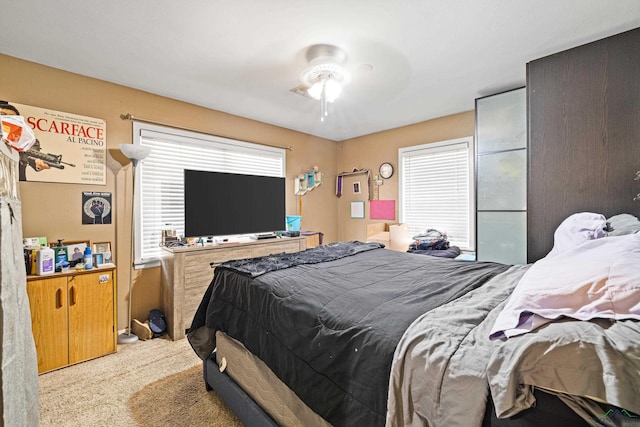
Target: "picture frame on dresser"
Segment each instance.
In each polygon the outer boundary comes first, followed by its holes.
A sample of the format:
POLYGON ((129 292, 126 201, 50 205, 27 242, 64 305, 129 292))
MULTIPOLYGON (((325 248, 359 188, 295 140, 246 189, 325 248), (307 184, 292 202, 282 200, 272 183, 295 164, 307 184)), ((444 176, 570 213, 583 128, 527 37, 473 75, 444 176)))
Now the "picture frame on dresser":
MULTIPOLYGON (((73 266, 83 261, 84 253, 86 247, 90 247, 90 240, 62 240, 62 246, 66 248, 67 255, 67 259, 70 265, 73 266)), ((50 247, 56 251, 56 247, 58 246, 58 243, 50 243, 50 247)))
POLYGON ((111 252, 111 243, 109 242, 94 242, 93 245, 93 251, 96 253, 100 253, 111 252))
POLYGON ((111 243, 112 242, 106 241, 102 242, 93 242, 93 250, 94 256, 100 254, 101 262, 98 262, 98 257, 96 257, 96 264, 99 265, 105 264, 109 264, 113 263, 111 243))

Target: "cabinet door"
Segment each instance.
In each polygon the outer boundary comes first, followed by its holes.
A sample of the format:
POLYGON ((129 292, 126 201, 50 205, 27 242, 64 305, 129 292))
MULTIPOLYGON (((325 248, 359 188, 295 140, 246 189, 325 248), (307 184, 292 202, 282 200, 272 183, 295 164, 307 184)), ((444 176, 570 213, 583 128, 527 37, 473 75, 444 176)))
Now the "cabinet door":
POLYGON ((71 364, 110 353, 115 352, 114 333, 114 292, 113 271, 71 276, 68 284, 69 312, 69 363, 71 364))
POLYGON ((37 351, 38 373, 44 372, 68 365, 68 328, 67 297, 67 277, 58 277, 27 282, 27 292, 30 304, 33 334, 37 351))

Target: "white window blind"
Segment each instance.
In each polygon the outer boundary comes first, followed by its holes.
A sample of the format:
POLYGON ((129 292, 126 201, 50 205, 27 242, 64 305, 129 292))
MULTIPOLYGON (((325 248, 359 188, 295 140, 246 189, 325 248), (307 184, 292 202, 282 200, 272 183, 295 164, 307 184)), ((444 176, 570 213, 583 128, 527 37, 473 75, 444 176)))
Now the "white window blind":
POLYGON ((158 126, 133 122, 134 143, 150 147, 151 151, 150 155, 139 163, 136 173, 135 211, 140 214, 135 216, 136 225, 135 248, 135 266, 156 264, 160 256, 161 230, 166 229, 174 229, 180 237, 184 235, 184 169, 281 177, 285 177, 285 150, 277 148, 158 126))
POLYGON ((408 224, 409 237, 431 228, 447 233, 450 243, 470 251, 474 248, 473 213, 473 146, 473 137, 458 139, 399 149, 400 197, 400 221, 408 224))

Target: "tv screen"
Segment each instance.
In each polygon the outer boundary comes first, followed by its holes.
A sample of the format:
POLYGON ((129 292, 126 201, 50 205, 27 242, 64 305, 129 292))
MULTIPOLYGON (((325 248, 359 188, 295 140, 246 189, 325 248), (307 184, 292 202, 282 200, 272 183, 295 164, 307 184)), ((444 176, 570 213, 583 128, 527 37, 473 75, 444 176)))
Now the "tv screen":
POLYGON ((184 170, 184 193, 185 237, 218 236, 270 232, 286 229, 285 210, 285 178, 203 171, 184 170))

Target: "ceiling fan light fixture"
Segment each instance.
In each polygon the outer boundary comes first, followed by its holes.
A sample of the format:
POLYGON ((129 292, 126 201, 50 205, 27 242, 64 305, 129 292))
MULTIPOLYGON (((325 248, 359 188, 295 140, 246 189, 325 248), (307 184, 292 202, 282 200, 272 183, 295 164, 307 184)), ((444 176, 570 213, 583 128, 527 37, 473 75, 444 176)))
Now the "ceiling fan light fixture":
POLYGON ((307 91, 308 95, 317 100, 320 100, 324 84, 321 82, 317 82, 307 89, 307 91))
POLYGON ((350 81, 350 75, 342 66, 346 59, 346 54, 340 48, 330 45, 313 45, 307 52, 307 56, 310 66, 302 73, 301 78, 302 83, 308 87, 307 91, 308 95, 317 100, 321 100, 321 122, 328 114, 327 107, 327 103, 333 103, 338 97, 342 91, 343 86, 350 81))
POLYGON ((318 81, 311 86, 307 91, 308 95, 317 100, 322 100, 323 91, 324 89, 324 96, 326 97, 326 101, 333 103, 339 96, 342 91, 342 85, 337 81, 330 76, 318 81))
POLYGON ((338 98, 342 91, 342 85, 332 78, 330 78, 325 81, 325 95, 328 102, 334 102, 338 98))

